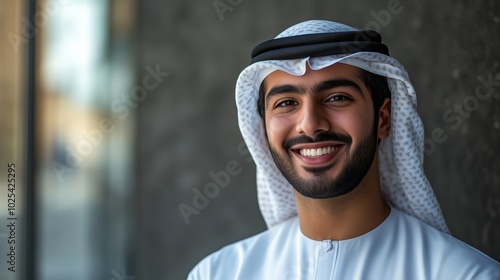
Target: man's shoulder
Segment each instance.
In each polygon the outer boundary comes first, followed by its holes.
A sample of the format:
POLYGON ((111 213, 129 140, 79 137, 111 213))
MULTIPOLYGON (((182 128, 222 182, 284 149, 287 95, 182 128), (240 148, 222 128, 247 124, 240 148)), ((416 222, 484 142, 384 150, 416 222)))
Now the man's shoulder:
POLYGON ((283 234, 290 234, 297 225, 297 217, 294 217, 274 227, 252 236, 225 246, 202 259, 192 270, 187 279, 199 279, 203 276, 212 275, 214 279, 222 279, 225 277, 216 277, 221 273, 228 275, 237 274, 236 270, 246 262, 250 262, 258 268, 258 261, 264 259, 261 257, 266 254, 270 244, 282 241, 283 234))
MULTIPOLYGON (((493 279, 500 278, 500 267, 498 263, 479 251, 463 242, 424 223, 415 218, 393 208, 390 218, 375 230, 361 237, 339 242, 339 253, 343 257, 337 261, 337 273, 343 272, 349 274, 358 271, 360 266, 367 275, 376 275, 385 273, 393 278, 408 279, 409 274, 415 279, 493 279), (363 259, 371 260, 361 265, 363 259), (378 270, 384 266, 384 273, 378 270), (354 262, 348 260, 359 260, 354 262)), ((247 278, 251 275, 256 279, 273 271, 278 271, 278 274, 289 270, 290 266, 298 268, 309 267, 311 261, 318 261, 311 252, 305 252, 303 245, 315 243, 321 248, 322 242, 303 242, 298 225, 298 219, 295 217, 266 231, 226 246, 204 258, 190 273, 188 279, 238 279, 243 276, 247 278), (284 262, 284 256, 289 257, 284 262)))
POLYGON ((482 253, 464 242, 447 233, 441 231, 416 218, 398 210, 396 210, 396 219, 395 226, 397 230, 404 231, 406 237, 413 242, 418 241, 423 243, 424 247, 430 247, 434 249, 438 249, 442 246, 447 249, 449 249, 448 247, 458 248, 460 250, 470 251, 470 253, 482 253))
POLYGON ((405 239, 419 247, 425 248, 431 252, 436 251, 443 251, 450 252, 450 250, 458 250, 467 255, 478 255, 487 257, 483 253, 449 234, 441 231, 421 221, 416 218, 398 210, 395 210, 397 213, 394 226, 398 233, 404 233, 405 239))
MULTIPOLYGON (((396 235, 404 234, 404 238, 398 238, 404 240, 406 250, 411 250, 413 257, 420 256, 426 264, 425 266, 435 271, 446 274, 447 272, 454 273, 462 271, 464 275, 474 275, 478 276, 482 273, 493 273, 500 277, 500 264, 482 252, 464 242, 425 223, 411 216, 397 210, 396 217, 394 224, 396 235)), ((476 279, 476 277, 471 277, 471 279, 476 279)), ((477 279, 483 279, 481 276, 477 279)))

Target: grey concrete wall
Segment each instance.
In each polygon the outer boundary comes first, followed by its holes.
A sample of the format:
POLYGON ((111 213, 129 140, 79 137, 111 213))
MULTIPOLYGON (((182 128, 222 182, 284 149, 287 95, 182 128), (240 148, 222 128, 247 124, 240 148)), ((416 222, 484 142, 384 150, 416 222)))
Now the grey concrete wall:
POLYGON ((247 154, 237 149, 242 141, 237 124, 234 97, 234 85, 239 72, 247 65, 250 52, 255 44, 273 37, 288 26, 307 19, 325 19, 342 22, 360 28, 378 26, 393 55, 405 65, 419 96, 419 108, 426 130, 428 140, 425 167, 453 235, 500 261, 500 162, 497 157, 500 150, 500 89, 498 83, 491 83, 491 95, 482 90, 479 100, 475 93, 482 79, 500 81, 500 3, 494 0, 468 1, 412 1, 408 0, 344 1, 173 1, 145 0, 139 2, 140 24, 138 28, 139 57, 138 69, 159 64, 162 70, 171 73, 138 109, 136 170, 138 175, 137 185, 137 251, 130 257, 138 279, 183 279, 191 268, 203 257, 222 246, 265 230, 265 225, 258 209, 255 186, 255 169, 247 154), (231 170, 237 165, 236 171, 225 188, 186 223, 179 211, 180 202, 193 207, 194 189, 202 190, 205 185, 215 181, 208 173, 226 171, 228 163, 231 170), (379 17, 391 2, 396 3, 398 12, 384 18, 379 17), (213 3, 230 4, 230 9, 218 15, 213 3))

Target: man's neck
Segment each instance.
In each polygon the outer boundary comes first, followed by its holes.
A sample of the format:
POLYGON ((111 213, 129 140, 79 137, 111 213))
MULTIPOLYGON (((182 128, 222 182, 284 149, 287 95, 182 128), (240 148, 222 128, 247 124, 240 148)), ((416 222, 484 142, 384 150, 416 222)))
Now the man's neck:
POLYGON ((349 193, 338 197, 323 199, 314 199, 303 196, 296 192, 295 193, 298 214, 302 233, 309 238, 315 240, 344 240, 360 236, 374 229, 386 219, 390 212, 390 208, 383 198, 380 192, 380 186, 378 174, 378 169, 376 163, 362 181, 359 186, 349 193))

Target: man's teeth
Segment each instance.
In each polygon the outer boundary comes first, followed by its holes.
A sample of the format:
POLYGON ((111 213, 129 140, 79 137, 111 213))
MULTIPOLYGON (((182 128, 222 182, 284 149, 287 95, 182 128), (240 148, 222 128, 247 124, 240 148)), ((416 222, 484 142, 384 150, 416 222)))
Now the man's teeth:
POLYGON ((300 149, 300 154, 303 156, 310 156, 314 157, 315 156, 319 156, 331 153, 338 149, 340 147, 329 146, 331 147, 326 147, 315 149, 300 149))

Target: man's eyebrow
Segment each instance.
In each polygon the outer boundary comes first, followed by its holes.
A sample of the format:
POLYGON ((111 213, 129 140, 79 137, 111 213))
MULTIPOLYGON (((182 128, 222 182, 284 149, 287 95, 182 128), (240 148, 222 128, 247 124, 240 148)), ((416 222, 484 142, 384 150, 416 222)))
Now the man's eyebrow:
POLYGON ((312 92, 316 93, 332 89, 338 87, 348 87, 353 89, 356 91, 364 98, 364 94, 360 86, 355 82, 351 80, 342 78, 340 79, 335 79, 331 80, 323 81, 314 86, 313 90, 312 92))
POLYGON ((266 95, 266 103, 269 101, 272 96, 281 94, 286 93, 290 93, 305 94, 306 91, 305 88, 300 87, 295 85, 287 84, 285 85, 280 85, 272 87, 268 93, 266 95))

